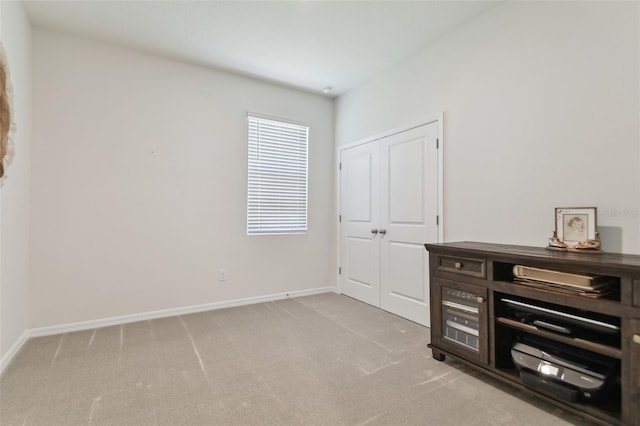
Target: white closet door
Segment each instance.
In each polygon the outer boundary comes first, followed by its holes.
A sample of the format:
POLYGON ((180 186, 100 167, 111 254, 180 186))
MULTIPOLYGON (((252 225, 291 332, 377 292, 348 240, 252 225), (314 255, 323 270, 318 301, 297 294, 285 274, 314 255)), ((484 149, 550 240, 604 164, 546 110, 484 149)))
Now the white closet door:
POLYGON ((379 156, 378 145, 371 143, 344 150, 341 154, 341 235, 340 239, 341 247, 341 292, 347 295, 376 306, 380 307, 380 258, 379 239, 372 229, 377 229, 379 222, 379 156))
POLYGON ((380 236, 381 264, 381 308, 424 325, 430 326, 428 256, 423 244, 438 241, 438 228, 436 223, 438 194, 437 146, 438 122, 429 124, 382 139, 381 156, 381 210, 379 228, 387 231, 380 236))

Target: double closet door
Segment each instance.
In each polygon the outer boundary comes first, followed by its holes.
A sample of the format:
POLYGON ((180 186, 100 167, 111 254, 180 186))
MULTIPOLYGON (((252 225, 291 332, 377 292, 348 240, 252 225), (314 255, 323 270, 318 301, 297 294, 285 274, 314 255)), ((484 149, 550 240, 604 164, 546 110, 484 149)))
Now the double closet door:
POLYGON ((423 244, 438 241, 438 157, 437 153, 438 121, 341 151, 340 192, 340 264, 341 268, 340 281, 342 293, 429 327, 429 287, 428 255, 423 244))

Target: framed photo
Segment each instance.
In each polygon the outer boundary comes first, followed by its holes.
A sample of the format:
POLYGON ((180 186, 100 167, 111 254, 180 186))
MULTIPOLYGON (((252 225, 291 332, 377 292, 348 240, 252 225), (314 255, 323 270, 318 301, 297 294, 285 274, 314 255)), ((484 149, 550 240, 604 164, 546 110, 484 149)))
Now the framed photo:
POLYGON ((572 207, 568 208, 556 208, 556 231, 558 239, 563 242, 569 247, 588 240, 593 240, 596 238, 597 224, 597 211, 596 207, 572 207))

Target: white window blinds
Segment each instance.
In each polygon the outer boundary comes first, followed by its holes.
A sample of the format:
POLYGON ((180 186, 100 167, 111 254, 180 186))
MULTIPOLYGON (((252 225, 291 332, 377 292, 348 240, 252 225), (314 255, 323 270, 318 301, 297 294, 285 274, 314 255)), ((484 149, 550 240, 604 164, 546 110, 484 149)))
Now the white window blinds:
POLYGON ((261 234, 294 234, 307 233, 307 191, 308 139, 309 127, 255 116, 248 115, 248 185, 247 230, 248 235, 261 234))

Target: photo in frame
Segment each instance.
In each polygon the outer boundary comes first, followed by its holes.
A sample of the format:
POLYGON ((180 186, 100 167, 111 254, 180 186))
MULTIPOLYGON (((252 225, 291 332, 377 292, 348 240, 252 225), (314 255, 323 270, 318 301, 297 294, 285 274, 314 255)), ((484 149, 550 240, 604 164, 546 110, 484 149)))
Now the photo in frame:
POLYGON ((597 207, 569 207, 567 208, 555 208, 556 224, 556 230, 557 238, 569 247, 575 246, 589 240, 595 240, 597 235, 597 207))

